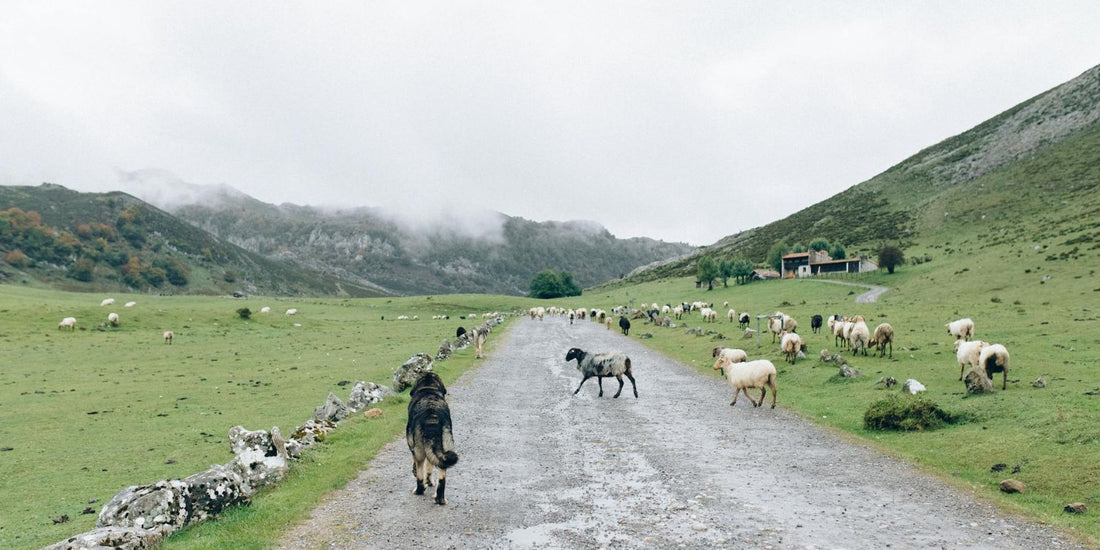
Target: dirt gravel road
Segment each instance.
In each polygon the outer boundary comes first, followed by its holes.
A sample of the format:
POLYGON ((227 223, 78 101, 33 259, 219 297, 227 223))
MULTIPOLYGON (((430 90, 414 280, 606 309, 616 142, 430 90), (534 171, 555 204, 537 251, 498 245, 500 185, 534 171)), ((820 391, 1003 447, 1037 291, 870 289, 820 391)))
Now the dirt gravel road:
POLYGON ((507 335, 497 336, 483 362, 448 388, 459 463, 448 472, 447 506, 437 506, 429 496, 414 496, 410 456, 403 438, 384 448, 356 479, 315 509, 310 520, 285 535, 281 549, 346 548, 789 548, 793 549, 972 548, 1080 548, 1052 530, 1005 514, 875 451, 845 442, 784 410, 783 379, 779 379, 779 409, 750 408, 744 398, 730 408, 731 393, 718 375, 705 376, 596 323, 549 318, 543 321, 517 320, 507 335), (618 383, 605 379, 602 399, 593 379, 576 396, 572 393, 581 379, 574 363, 563 362, 567 349, 574 346, 591 351, 624 350, 632 359, 640 397, 633 398, 628 381, 621 398, 611 399, 618 383))

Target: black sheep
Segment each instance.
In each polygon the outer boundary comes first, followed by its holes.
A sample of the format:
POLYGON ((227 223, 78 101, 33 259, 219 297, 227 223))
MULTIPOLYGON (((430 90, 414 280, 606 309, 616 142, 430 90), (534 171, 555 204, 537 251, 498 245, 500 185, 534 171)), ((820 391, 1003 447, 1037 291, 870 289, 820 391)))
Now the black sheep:
POLYGON ((624 335, 628 335, 630 327, 630 323, 628 319, 624 316, 620 316, 619 325, 624 335))
POLYGON ((816 315, 816 314, 811 317, 811 328, 813 333, 817 334, 820 330, 822 326, 823 319, 821 315, 816 315))

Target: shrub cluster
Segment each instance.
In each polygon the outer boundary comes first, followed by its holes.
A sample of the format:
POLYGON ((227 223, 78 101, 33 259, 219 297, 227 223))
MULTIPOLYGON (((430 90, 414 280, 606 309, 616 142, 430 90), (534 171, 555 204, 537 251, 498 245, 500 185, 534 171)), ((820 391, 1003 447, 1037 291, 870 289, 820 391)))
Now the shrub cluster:
POLYGON ((864 414, 864 428, 870 430, 923 431, 940 428, 947 424, 963 423, 966 419, 961 416, 952 414, 940 408, 934 401, 919 395, 896 394, 878 400, 871 404, 864 414))

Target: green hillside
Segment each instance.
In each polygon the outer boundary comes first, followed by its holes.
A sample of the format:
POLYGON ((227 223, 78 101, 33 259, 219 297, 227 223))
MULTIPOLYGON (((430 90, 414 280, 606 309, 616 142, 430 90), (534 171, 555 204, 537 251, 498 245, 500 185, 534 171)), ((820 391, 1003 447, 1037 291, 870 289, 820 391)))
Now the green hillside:
POLYGON ((769 248, 778 242, 807 244, 817 237, 846 246, 850 257, 860 253, 873 256, 883 243, 945 248, 944 239, 959 231, 983 234, 991 227, 1002 227, 1010 233, 1000 239, 1035 239, 1035 232, 1050 233, 1043 228, 1066 221, 1058 230, 1082 234, 1075 237, 1088 238, 1088 215, 1095 219, 1095 192, 1100 157, 1100 67, 1095 67, 1069 82, 1018 105, 968 131, 931 146, 877 176, 785 218, 722 239, 693 256, 637 273, 631 279, 638 281, 693 274, 698 257, 705 254, 721 257, 742 256, 764 265, 769 248), (1080 224, 1069 221, 1068 211, 1083 217, 1080 224))
POLYGON ((323 276, 289 263, 272 260, 217 239, 211 235, 125 193, 79 193, 57 185, 45 184, 35 187, 0 186, 0 281, 48 285, 56 288, 81 291, 123 291, 176 294, 203 294, 258 293, 288 295, 374 296, 384 295, 380 289, 323 276))

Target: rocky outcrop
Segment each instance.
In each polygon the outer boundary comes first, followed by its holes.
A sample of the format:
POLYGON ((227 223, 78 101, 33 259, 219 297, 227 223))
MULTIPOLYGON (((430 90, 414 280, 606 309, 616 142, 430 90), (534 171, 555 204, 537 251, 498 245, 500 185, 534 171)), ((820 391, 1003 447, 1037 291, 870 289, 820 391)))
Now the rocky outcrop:
POLYGON ((353 412, 362 410, 371 405, 380 402, 390 395, 394 393, 384 386, 371 382, 358 381, 353 388, 347 402, 347 407, 353 412))
POLYGON ((44 550, 149 550, 158 547, 161 543, 174 530, 167 527, 162 527, 151 529, 141 529, 121 527, 100 527, 46 547, 44 550))
POLYGON ((102 509, 97 520, 97 527, 124 527, 140 529, 153 529, 161 527, 167 527, 173 530, 180 528, 188 522, 189 514, 190 487, 182 480, 163 480, 152 484, 128 487, 114 496, 102 509))

